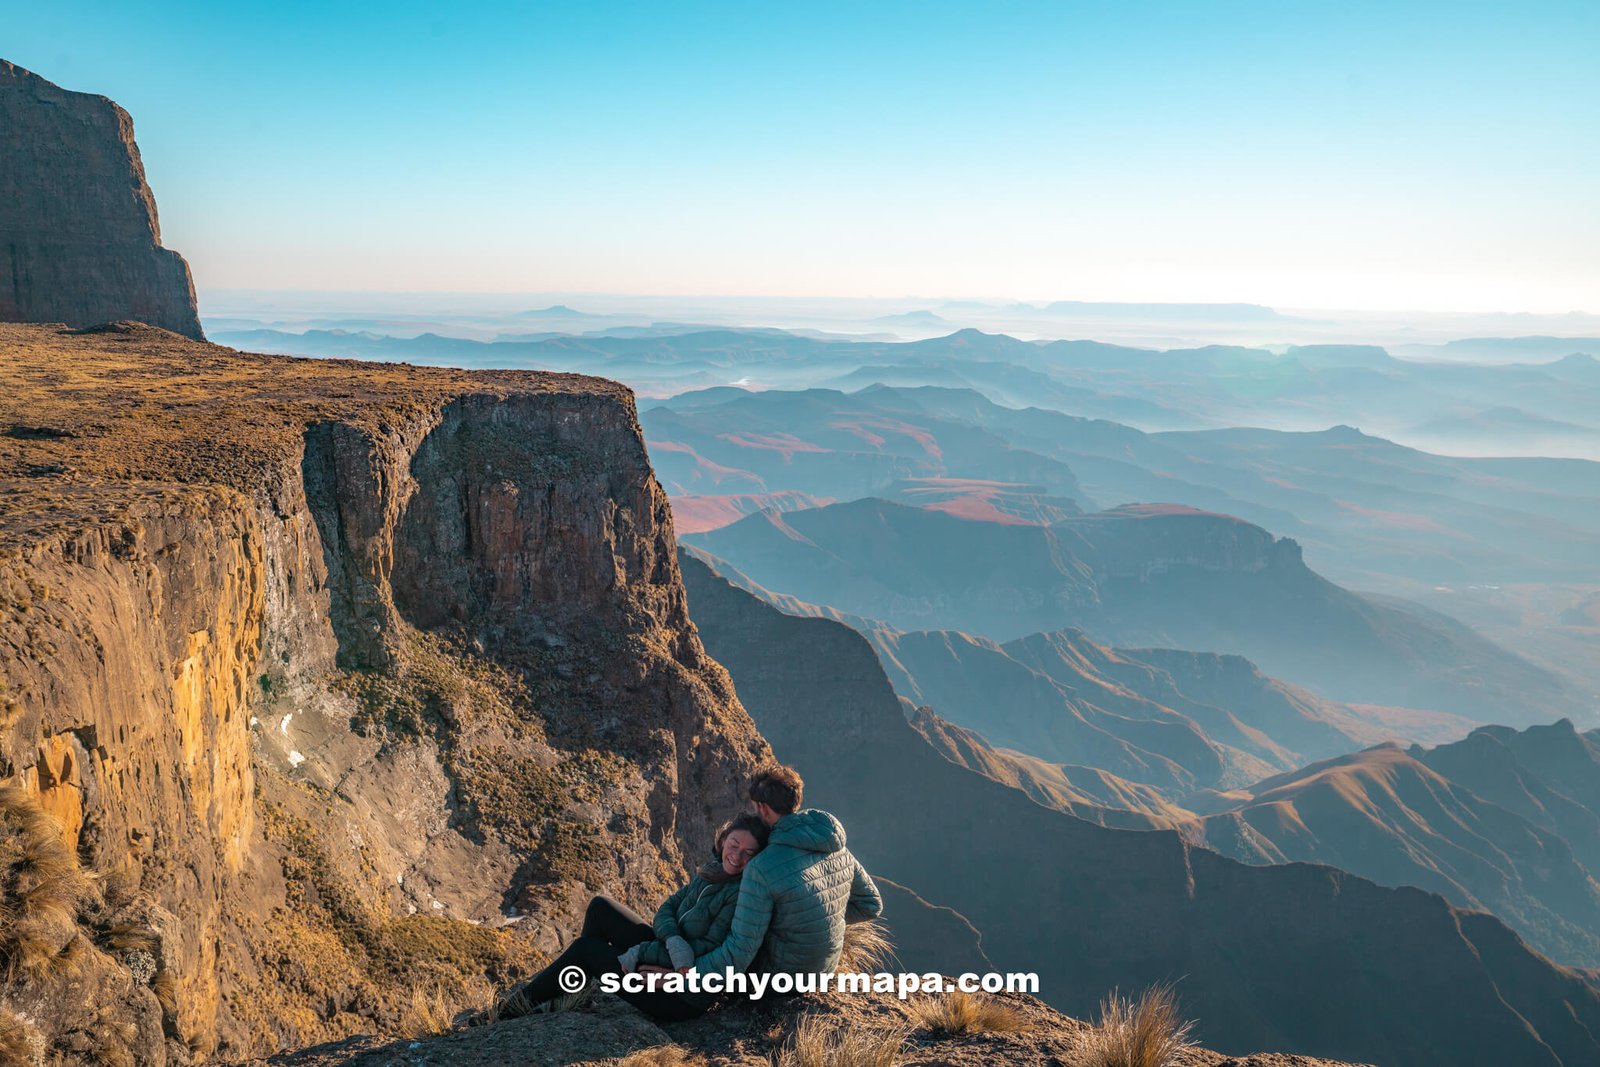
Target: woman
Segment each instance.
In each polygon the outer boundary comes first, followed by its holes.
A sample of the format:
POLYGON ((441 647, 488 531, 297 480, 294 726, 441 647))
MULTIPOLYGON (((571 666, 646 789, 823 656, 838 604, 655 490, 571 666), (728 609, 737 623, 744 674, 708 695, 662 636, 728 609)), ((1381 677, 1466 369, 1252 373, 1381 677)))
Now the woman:
MULTIPOLYGON (((720 946, 730 931, 742 874, 747 862, 765 846, 769 830, 755 815, 742 815, 723 825, 716 834, 713 857, 657 910, 653 926, 624 905, 606 896, 596 896, 590 901, 580 936, 555 960, 500 1001, 491 1018, 508 1018, 528 1013, 566 993, 557 982, 562 969, 577 965, 591 982, 602 974, 690 969, 697 958, 720 946)), ((638 992, 621 991, 620 997, 662 1022, 682 1020, 702 1014, 716 999, 709 993, 673 993, 649 989, 638 992)))

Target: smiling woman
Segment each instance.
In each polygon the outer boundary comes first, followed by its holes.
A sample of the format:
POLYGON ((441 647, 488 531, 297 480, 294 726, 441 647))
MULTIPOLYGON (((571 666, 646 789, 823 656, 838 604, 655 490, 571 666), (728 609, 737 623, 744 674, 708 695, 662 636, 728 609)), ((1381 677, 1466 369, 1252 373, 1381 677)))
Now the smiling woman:
POLYGON ((1364 10, 1245 2, 1223 17, 1211 6, 1148 2, 1120 5, 884 3, 861 7, 588 4, 372 5, 41 4, 7 14, 8 57, 63 83, 110 94, 140 116, 150 174, 167 199, 169 236, 211 287, 884 295, 913 291, 1111 299, 1252 300, 1286 306, 1565 310, 1594 298, 1600 225, 1583 177, 1600 165, 1599 88, 1585 73, 1600 10, 1578 0, 1511 7, 1413 1, 1364 10))
MULTIPOLYGON (((511 990, 473 1022, 488 1023, 541 1010, 564 996, 578 995, 603 976, 639 972, 684 971, 694 966, 695 960, 719 947, 730 933, 745 865, 766 846, 770 830, 760 818, 746 813, 726 823, 717 831, 710 860, 658 908, 652 925, 611 897, 597 896, 590 901, 580 936, 540 972, 511 990)), ((653 1018, 670 1021, 691 1018, 707 1010, 718 998, 708 993, 670 992, 647 989, 623 989, 618 995, 653 1018)))

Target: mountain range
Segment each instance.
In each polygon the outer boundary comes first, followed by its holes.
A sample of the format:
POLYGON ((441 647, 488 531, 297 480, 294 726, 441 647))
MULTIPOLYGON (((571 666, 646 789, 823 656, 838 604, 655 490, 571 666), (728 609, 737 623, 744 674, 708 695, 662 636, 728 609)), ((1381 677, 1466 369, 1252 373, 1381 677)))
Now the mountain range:
POLYGON ((1307 686, 1336 701, 1441 710, 1478 719, 1522 724, 1587 711, 1585 696, 1563 680, 1488 642, 1459 623, 1401 602, 1363 597, 1327 581, 1306 567, 1294 542, 1237 519, 1182 508, 1133 507, 1072 517, 1048 527, 979 522, 870 498, 801 511, 756 513, 728 527, 685 537, 684 542, 719 557, 767 589, 903 630, 956 630, 1004 642, 1073 626, 1113 646, 1181 648, 1246 656, 1269 673, 1307 686))
MULTIPOLYGON (((1137 987, 1159 980, 1179 980, 1187 1009, 1201 1019, 1201 1037, 1225 1050, 1269 1046, 1405 1067, 1428 1064, 1576 1064, 1600 1057, 1600 992, 1576 972, 1551 964, 1491 915, 1456 908, 1440 896, 1415 889, 1387 888, 1328 867, 1298 863, 1253 867, 1188 844, 1177 831, 1110 829, 1040 804, 1022 789, 947 759, 908 720, 868 641, 833 619, 791 617, 718 577, 702 560, 685 554, 681 560, 691 611, 709 653, 728 669, 743 702, 779 757, 801 769, 810 795, 845 821, 852 848, 868 865, 934 904, 957 910, 982 933, 984 951, 1002 970, 1027 960, 1064 1011, 1092 1004, 1108 986, 1137 987)), ((940 967, 939 944, 903 946, 903 962, 916 969, 940 967)))

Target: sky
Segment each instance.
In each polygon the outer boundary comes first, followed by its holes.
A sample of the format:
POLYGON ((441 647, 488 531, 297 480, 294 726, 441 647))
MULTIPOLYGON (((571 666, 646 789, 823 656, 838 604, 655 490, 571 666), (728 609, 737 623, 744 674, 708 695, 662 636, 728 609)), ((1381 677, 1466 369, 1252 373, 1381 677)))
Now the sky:
POLYGON ((168 244, 188 257, 204 299, 207 288, 768 295, 1254 302, 1293 308, 1409 308, 1444 311, 1600 312, 1600 2, 1411 2, 797 3, 157 3, 0 0, 0 55, 68 88, 108 95, 130 111, 168 244))

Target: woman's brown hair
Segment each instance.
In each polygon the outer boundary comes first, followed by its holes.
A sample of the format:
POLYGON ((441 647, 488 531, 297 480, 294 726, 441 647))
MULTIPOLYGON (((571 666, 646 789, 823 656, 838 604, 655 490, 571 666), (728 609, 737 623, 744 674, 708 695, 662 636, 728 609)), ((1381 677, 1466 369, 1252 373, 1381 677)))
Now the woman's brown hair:
POLYGON ((714 854, 720 857, 722 848, 728 836, 733 832, 742 830, 751 834, 757 842, 758 851, 766 847, 770 830, 756 815, 742 814, 723 824, 717 831, 714 841, 714 854))

